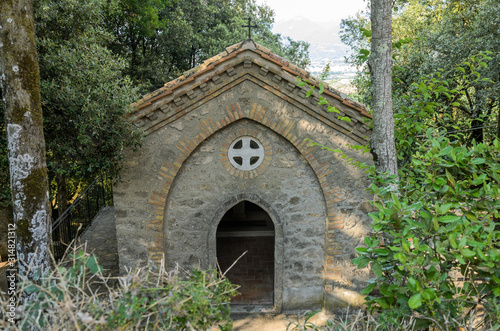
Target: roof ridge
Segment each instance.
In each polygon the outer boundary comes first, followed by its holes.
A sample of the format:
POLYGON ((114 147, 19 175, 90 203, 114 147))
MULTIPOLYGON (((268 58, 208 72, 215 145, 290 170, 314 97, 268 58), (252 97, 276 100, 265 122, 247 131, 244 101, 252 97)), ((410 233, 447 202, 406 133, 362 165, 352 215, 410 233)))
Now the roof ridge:
POLYGON ((162 96, 168 95, 175 89, 193 80, 197 76, 209 70, 213 69, 219 64, 243 51, 248 50, 259 53, 261 57, 280 65, 282 69, 293 75, 301 77, 304 81, 317 87, 321 84, 326 92, 330 95, 348 104, 359 111, 363 116, 371 117, 367 110, 366 106, 356 101, 351 99, 344 93, 330 86, 328 83, 313 76, 306 70, 301 68, 282 57, 271 52, 271 50, 257 43, 251 39, 247 39, 243 41, 226 47, 224 51, 207 59, 197 66, 184 72, 181 76, 164 84, 164 86, 150 93, 145 95, 139 100, 131 105, 135 108, 142 108, 162 96))

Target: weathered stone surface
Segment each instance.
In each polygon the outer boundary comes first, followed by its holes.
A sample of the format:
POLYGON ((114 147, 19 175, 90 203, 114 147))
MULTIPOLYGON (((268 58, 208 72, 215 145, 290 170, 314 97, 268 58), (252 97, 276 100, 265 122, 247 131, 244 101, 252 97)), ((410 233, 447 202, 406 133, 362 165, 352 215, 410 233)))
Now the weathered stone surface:
POLYGON ((104 269, 104 274, 115 276, 119 276, 119 264, 117 248, 116 235, 115 212, 114 207, 104 207, 94 219, 91 225, 79 239, 79 245, 86 245, 86 249, 87 253, 92 253, 96 255, 98 262, 104 269))

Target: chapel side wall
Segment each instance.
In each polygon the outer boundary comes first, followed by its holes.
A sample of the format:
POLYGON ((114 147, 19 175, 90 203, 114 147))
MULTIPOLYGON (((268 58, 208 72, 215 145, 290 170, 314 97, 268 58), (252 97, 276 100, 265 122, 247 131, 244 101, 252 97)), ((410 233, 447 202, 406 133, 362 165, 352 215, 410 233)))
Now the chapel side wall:
MULTIPOLYGON (((350 150, 347 145, 356 143, 318 119, 314 113, 307 113, 290 102, 260 87, 253 81, 245 81, 222 93, 212 100, 198 105, 174 122, 150 134, 141 150, 130 156, 126 170, 123 175, 124 182, 115 189, 115 202, 117 210, 117 233, 121 265, 135 265, 136 261, 157 260, 169 243, 163 237, 165 204, 173 181, 186 159, 207 137, 242 118, 250 119, 283 137, 294 146, 307 161, 317 177, 325 198, 328 220, 325 225, 325 247, 324 276, 325 306, 336 308, 359 303, 360 296, 355 293, 360 291, 368 277, 365 271, 356 270, 350 261, 355 255, 355 247, 362 243, 363 236, 368 233, 370 220, 367 214, 371 198, 365 190, 368 183, 363 171, 349 165, 336 154, 319 148, 311 148, 304 142, 304 138, 310 138, 333 149, 338 148, 362 161, 369 161, 369 157, 350 150)), ((213 151, 216 156, 221 151, 213 151)))
MULTIPOLYGON (((162 223, 156 214, 157 208, 163 208, 150 203, 152 192, 162 190, 164 178, 157 174, 165 161, 175 159, 175 153, 171 148, 181 136, 175 132, 168 132, 160 137, 148 136, 139 150, 135 152, 129 150, 124 158, 124 169, 121 173, 121 181, 113 188, 116 223, 117 239, 117 245, 120 263, 120 273, 125 274, 125 268, 145 267, 150 263, 156 264, 159 260, 152 260, 150 251, 154 249, 160 252, 163 248, 163 235, 157 236, 158 232, 151 231, 151 222, 162 223)), ((156 256, 161 259, 162 253, 156 256)))

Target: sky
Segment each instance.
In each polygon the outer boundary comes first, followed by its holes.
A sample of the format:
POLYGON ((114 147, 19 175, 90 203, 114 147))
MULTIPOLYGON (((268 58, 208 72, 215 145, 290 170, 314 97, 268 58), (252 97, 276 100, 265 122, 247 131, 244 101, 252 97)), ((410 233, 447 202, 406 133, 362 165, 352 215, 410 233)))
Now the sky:
POLYGON ((275 12, 275 21, 276 23, 296 17, 301 16, 315 22, 324 22, 346 18, 350 16, 354 16, 357 11, 364 10, 366 6, 366 0, 257 0, 257 4, 268 4, 275 12))

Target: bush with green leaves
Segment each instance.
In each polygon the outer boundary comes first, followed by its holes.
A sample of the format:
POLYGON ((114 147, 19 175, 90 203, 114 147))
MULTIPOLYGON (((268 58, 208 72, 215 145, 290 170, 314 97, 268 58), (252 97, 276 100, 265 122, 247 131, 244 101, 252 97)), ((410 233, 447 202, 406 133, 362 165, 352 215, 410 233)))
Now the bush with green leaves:
POLYGON ((500 145, 498 139, 490 144, 475 144, 469 148, 460 145, 441 135, 434 136, 429 129, 426 141, 419 147, 398 183, 393 179, 373 174, 372 192, 376 198, 374 205, 379 211, 369 214, 372 218, 373 235, 365 238, 366 247, 357 248, 359 256, 353 261, 360 269, 369 266, 375 277, 362 293, 367 295, 368 309, 381 311, 381 318, 394 325, 405 319, 415 317, 420 326, 432 325, 441 329, 450 329, 466 321, 465 325, 477 322, 474 318, 480 307, 484 307, 484 318, 498 321, 500 314, 500 145))
POLYGON ((40 284, 35 284, 28 281, 20 284, 18 294, 24 292, 30 299, 19 305, 16 311, 18 321, 14 326, 4 319, 8 310, 7 300, 2 300, 0 307, 0 329, 13 330, 39 329, 96 330, 205 330, 217 325, 222 330, 231 329, 230 308, 228 303, 231 297, 235 295, 235 286, 214 270, 204 271, 194 270, 185 279, 181 278, 178 271, 167 272, 162 268, 156 270, 148 269, 131 270, 126 276, 115 279, 105 277, 94 256, 76 250, 66 262, 56 266, 50 274, 42 279, 40 284))

